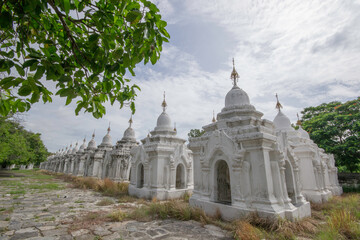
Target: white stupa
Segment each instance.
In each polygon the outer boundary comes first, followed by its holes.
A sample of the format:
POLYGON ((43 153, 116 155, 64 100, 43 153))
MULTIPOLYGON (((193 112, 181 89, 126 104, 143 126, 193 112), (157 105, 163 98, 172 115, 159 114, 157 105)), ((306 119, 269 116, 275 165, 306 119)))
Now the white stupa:
POLYGON ((141 141, 142 145, 133 148, 131 152, 131 175, 129 189, 129 194, 135 196, 145 198, 155 198, 159 200, 178 198, 187 192, 191 192, 193 188, 193 171, 192 154, 185 144, 186 140, 176 136, 176 129, 173 128, 170 117, 166 111, 167 105, 164 92, 164 99, 161 106, 163 110, 157 120, 157 124, 153 131, 146 138, 141 141))

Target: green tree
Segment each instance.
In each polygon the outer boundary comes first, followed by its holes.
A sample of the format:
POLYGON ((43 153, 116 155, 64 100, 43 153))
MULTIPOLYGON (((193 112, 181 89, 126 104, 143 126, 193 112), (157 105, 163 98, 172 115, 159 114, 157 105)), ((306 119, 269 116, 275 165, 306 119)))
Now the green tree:
POLYGON ((196 129, 191 129, 189 133, 188 132, 188 137, 190 138, 194 137, 198 137, 202 136, 205 132, 204 130, 196 129))
POLYGON ((108 100, 112 105, 116 101, 120 103, 120 108, 127 104, 135 112, 134 100, 136 95, 136 89, 141 90, 137 85, 130 85, 130 80, 126 76, 130 74, 135 77, 134 67, 141 62, 155 64, 160 57, 163 41, 167 42, 170 37, 165 28, 167 23, 161 19, 158 7, 147 0, 3 0, 0 3, 0 72, 7 73, 6 77, 0 78, 0 114, 5 116, 12 112, 23 112, 29 110, 31 105, 41 100, 45 103, 52 101, 52 94, 44 81, 53 81, 57 89, 56 95, 66 98, 66 105, 71 103, 75 98, 77 106, 75 111, 76 115, 82 110, 92 113, 95 118, 102 117, 106 112, 104 104, 108 100))
POLYGON ((316 107, 311 107, 305 108, 302 112, 303 128, 308 131, 312 140, 327 152, 334 154, 337 165, 341 171, 359 172, 360 168, 360 96, 357 99, 345 102, 346 103, 336 102, 324 103, 316 107))
POLYGON ((0 165, 5 166, 13 164, 27 164, 32 163, 37 164, 41 162, 46 160, 48 153, 40 137, 40 134, 36 134, 26 130, 24 128, 22 125, 12 119, 0 117, 0 165))

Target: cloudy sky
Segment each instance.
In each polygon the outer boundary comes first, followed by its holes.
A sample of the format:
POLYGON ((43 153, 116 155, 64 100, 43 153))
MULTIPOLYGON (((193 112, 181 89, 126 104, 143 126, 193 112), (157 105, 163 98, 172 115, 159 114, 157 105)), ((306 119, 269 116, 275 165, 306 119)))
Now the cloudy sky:
MULTIPOLYGON (((162 111, 161 104, 164 90, 166 91, 167 111, 178 129, 178 135, 185 138, 190 129, 200 127, 211 122, 213 109, 217 114, 224 106, 225 94, 233 87, 230 78, 233 57, 240 77, 238 85, 248 93, 251 103, 260 111, 264 113, 264 118, 271 120, 275 117, 275 92, 279 95, 280 101, 284 107, 283 112, 295 123, 297 113, 306 107, 336 100, 347 101, 360 95, 360 0, 296 0, 288 1, 273 0, 269 1, 245 0, 160 0, 156 2, 168 24, 167 28, 171 36, 170 43, 164 46, 160 61, 156 65, 137 66, 134 81, 142 90, 138 94, 133 126, 138 140, 143 138, 155 127, 157 118, 162 111)), ((98 120, 94 119, 90 113, 74 114, 75 105, 65 106, 65 99, 54 98, 51 104, 36 103, 26 116, 24 124, 32 131, 41 133, 48 150, 53 152, 85 138, 89 139, 95 129, 97 144, 100 144, 110 121, 113 144, 122 137, 127 126, 131 111, 127 108, 119 109, 119 105, 112 107, 108 104, 106 116, 98 120)))

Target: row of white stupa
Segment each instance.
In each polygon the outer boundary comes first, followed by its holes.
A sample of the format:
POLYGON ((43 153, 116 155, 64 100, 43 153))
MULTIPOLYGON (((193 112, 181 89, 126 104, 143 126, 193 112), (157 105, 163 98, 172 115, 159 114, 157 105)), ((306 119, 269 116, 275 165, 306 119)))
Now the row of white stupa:
POLYGON ((189 139, 189 145, 185 145, 186 140, 176 136, 176 130, 172 126, 170 117, 166 112, 167 105, 164 98, 162 105, 163 111, 158 118, 156 127, 139 145, 136 141, 134 131, 130 126, 125 132, 123 138, 112 147, 109 132, 103 139, 103 141, 97 148, 93 137, 86 148, 85 142, 79 149, 75 148, 49 157, 48 161, 41 164, 41 168, 58 172, 63 172, 79 176, 105 177, 118 181, 130 181, 129 195, 146 198, 155 198, 162 200, 181 197, 185 192, 191 192, 190 205, 202 208, 207 214, 214 214, 219 210, 225 220, 235 219, 256 211, 261 217, 280 216, 291 220, 312 215, 309 201, 318 202, 327 201, 331 195, 340 195, 342 191, 337 178, 337 169, 334 164, 334 156, 324 153, 309 137, 308 133, 299 126, 298 130, 292 128, 289 118, 285 116, 281 110, 281 104, 277 102, 278 113, 273 122, 261 118, 263 114, 255 109, 250 103, 247 93, 237 86, 238 74, 234 67, 231 76, 234 85, 225 97, 225 106, 211 123, 203 127, 205 132, 202 136, 189 139))

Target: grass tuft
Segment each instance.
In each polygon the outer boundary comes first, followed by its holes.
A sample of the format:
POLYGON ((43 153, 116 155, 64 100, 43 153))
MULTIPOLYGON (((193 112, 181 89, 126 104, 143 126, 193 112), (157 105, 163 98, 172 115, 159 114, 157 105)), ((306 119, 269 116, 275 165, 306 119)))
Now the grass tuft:
POLYGON ((112 221, 119 222, 124 221, 127 216, 127 214, 120 209, 117 210, 109 214, 108 216, 112 221))
POLYGON ((259 240, 260 238, 258 231, 258 230, 249 223, 247 221, 243 221, 239 220, 233 223, 235 226, 235 230, 234 237, 235 239, 248 240, 259 240))
POLYGON ((103 199, 95 204, 98 206, 106 206, 111 205, 115 203, 112 199, 106 198, 104 199, 103 199))

